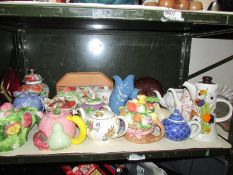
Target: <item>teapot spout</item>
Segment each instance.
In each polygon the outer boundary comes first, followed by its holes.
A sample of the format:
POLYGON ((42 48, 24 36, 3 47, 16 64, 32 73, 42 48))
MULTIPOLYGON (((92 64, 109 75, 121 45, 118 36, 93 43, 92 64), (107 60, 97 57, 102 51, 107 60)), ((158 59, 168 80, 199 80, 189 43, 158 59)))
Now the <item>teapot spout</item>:
POLYGON ((185 81, 183 85, 183 87, 185 87, 188 91, 189 92, 192 99, 193 101, 195 98, 196 93, 196 89, 195 85, 186 81, 185 81))
POLYGON ((155 92, 158 99, 159 99, 159 103, 164 107, 168 107, 167 106, 164 99, 161 95, 159 91, 155 90, 153 91, 155 92))

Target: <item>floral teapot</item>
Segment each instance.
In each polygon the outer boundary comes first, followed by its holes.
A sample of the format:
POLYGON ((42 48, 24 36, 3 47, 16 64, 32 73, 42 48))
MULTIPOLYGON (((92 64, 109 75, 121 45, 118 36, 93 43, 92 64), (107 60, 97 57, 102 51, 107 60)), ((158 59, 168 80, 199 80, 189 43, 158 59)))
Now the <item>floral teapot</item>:
POLYGON ((160 101, 161 106, 167 108, 172 114, 176 108, 177 109, 179 110, 186 121, 189 121, 190 119, 193 104, 193 100, 190 93, 188 87, 187 89, 186 84, 184 84, 183 87, 184 87, 183 89, 179 89, 169 88, 166 94, 165 94, 163 98, 160 93, 156 90, 155 91, 156 94, 160 101))
POLYGON ((128 128, 128 124, 126 120, 123 117, 117 116, 112 112, 107 110, 97 110, 92 112, 88 115, 84 110, 83 108, 80 108, 81 115, 84 120, 85 120, 87 128, 87 136, 93 140, 96 141, 106 141, 119 137, 123 136, 126 132, 128 128))

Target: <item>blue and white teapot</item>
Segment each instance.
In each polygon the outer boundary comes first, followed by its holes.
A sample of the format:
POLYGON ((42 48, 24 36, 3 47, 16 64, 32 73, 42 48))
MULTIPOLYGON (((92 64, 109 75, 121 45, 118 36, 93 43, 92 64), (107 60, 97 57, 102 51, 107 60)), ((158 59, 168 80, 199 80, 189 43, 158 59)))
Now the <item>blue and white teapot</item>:
POLYGON ((162 124, 164 125, 165 131, 165 137, 170 140, 173 141, 183 141, 189 138, 192 138, 196 136, 200 133, 201 129, 201 126, 199 122, 197 121, 192 121, 186 122, 177 109, 175 109, 174 113, 169 116, 169 117, 162 120, 162 124), (191 129, 191 127, 194 128, 196 129, 191 129))
POLYGON ((44 107, 43 96, 41 96, 35 93, 29 92, 17 91, 16 90, 13 94, 15 98, 13 102, 13 107, 18 108, 30 107, 34 107, 39 111, 43 111, 44 109, 44 107))

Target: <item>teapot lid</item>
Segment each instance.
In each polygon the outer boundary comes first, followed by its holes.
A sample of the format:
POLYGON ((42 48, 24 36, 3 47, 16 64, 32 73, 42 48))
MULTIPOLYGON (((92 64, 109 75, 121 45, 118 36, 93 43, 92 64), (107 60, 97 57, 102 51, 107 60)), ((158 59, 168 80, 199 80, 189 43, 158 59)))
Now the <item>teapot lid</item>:
POLYGON ((172 113, 169 117, 169 120, 181 122, 185 122, 184 118, 183 118, 179 112, 179 110, 175 109, 173 115, 172 113))
POLYGON ((90 115, 91 118, 96 119, 102 120, 105 119, 109 119, 113 117, 115 115, 111 112, 106 110, 99 110, 92 112, 90 115))
POLYGON ((25 76, 23 80, 23 82, 25 82, 27 84, 41 83, 43 80, 43 79, 40 74, 36 74, 34 70, 35 69, 30 69, 30 73, 26 75, 25 76))

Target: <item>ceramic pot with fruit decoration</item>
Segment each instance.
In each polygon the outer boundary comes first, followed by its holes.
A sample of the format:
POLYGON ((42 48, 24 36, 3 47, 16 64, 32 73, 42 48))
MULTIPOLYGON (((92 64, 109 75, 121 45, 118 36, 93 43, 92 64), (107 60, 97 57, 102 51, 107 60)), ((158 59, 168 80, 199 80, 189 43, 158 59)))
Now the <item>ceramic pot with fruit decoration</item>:
POLYGON ((80 144, 85 140, 86 136, 86 127, 85 123, 81 117, 76 116, 72 116, 70 112, 66 111, 62 111, 58 108, 56 108, 53 112, 49 112, 44 114, 42 113, 37 113, 37 115, 39 115, 41 119, 38 126, 39 131, 35 134, 33 138, 34 144, 37 148, 41 150, 46 149, 56 150, 66 148, 71 144, 80 144), (75 137, 76 131, 76 125, 79 129, 79 135, 75 137))
POLYGON ((27 142, 29 132, 30 132, 36 122, 36 115, 35 115, 37 111, 35 108, 28 107, 19 109, 15 109, 12 105, 11 103, 4 103, 0 108, 0 152, 14 150, 20 147, 27 142))
POLYGON ((40 74, 36 74, 34 71, 34 69, 30 69, 30 73, 26 75, 25 76, 23 81, 25 84, 21 86, 22 91, 24 91, 36 93, 43 96, 44 97, 48 97, 49 95, 49 88, 47 84, 43 83, 43 79, 40 74))
POLYGON ((124 116, 126 119, 128 123, 128 128, 127 132, 124 136, 128 141, 139 144, 145 144, 154 142, 160 140, 164 135, 164 128, 158 117, 159 114, 157 110, 158 110, 159 105, 156 103, 158 98, 148 97, 144 95, 138 95, 137 98, 127 101, 126 106, 120 108, 120 116, 124 116))

